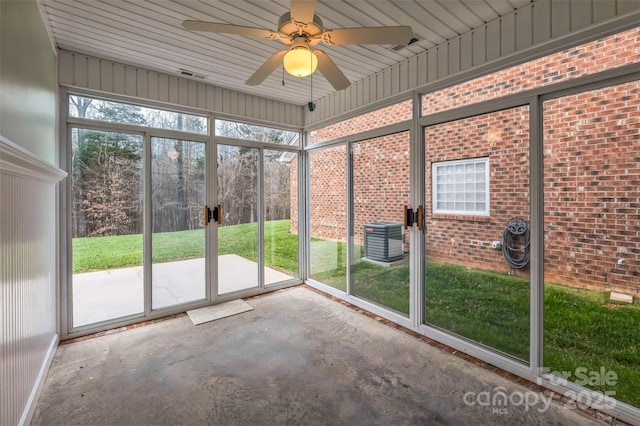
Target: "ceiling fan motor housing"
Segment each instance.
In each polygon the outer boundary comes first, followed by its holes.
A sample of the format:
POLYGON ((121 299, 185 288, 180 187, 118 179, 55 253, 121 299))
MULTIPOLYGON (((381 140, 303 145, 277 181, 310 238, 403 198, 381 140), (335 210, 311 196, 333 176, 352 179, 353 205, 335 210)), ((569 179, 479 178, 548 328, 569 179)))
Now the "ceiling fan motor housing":
POLYGON ((278 23, 278 32, 288 35, 292 38, 301 31, 304 35, 311 36, 319 36, 323 31, 323 25, 322 21, 318 16, 314 15, 313 22, 309 23, 297 23, 292 20, 290 11, 280 16, 278 23))

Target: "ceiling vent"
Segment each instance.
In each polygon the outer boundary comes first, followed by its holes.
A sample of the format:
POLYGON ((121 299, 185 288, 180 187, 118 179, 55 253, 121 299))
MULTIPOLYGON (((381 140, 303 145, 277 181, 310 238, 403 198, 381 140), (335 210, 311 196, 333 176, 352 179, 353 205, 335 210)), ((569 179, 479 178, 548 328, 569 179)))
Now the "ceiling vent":
POLYGON ((183 69, 179 69, 179 74, 183 76, 192 78, 201 79, 201 80, 205 79, 205 75, 196 73, 195 72, 183 69))
POLYGON ((421 39, 416 35, 414 35, 409 42, 405 45, 406 44, 399 45, 395 45, 389 48, 392 50, 397 51, 398 51, 406 47, 419 41, 421 39))

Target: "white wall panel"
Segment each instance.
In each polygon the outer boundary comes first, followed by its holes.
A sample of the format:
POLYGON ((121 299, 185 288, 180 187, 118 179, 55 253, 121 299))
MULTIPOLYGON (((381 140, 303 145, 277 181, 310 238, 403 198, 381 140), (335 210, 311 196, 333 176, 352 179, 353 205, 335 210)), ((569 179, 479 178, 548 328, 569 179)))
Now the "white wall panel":
MULTIPOLYGON (((416 65, 417 67, 417 77, 418 75, 417 85, 420 86, 426 84, 428 81, 428 52, 426 51, 417 55, 418 60, 416 65)), ((414 87, 416 86, 411 86, 414 87)))
MULTIPOLYGON (((119 94, 121 95, 125 93, 125 66, 121 64, 114 63, 113 68, 114 78, 113 93, 119 94)), ((88 86, 82 84, 83 82, 83 77, 76 79, 76 75, 74 73, 74 78, 73 85, 78 87, 89 88, 88 86)), ((82 62, 86 57, 74 55, 73 58, 75 62, 82 62)))
POLYGON ((448 45, 448 73, 455 73, 461 70, 460 63, 460 38, 458 37, 451 40, 448 45))
POLYGON ((464 33, 460 38, 460 66, 461 70, 466 70, 472 67, 473 63, 473 41, 471 33, 464 33))
POLYGON ((74 82, 74 70, 75 62, 72 53, 64 51, 59 51, 59 84, 64 85, 72 85, 74 82))
POLYGON ((501 52, 502 55, 508 55, 516 51, 516 37, 514 36, 516 33, 516 14, 510 14, 505 16, 501 19, 502 23, 501 28, 500 38, 501 52))
POLYGON ((125 94, 129 96, 138 96, 137 85, 137 72, 136 68, 129 66, 125 67, 125 94))
MULTIPOLYGON (((501 31, 503 23, 502 18, 491 22, 486 25, 486 61, 492 61, 499 58, 501 55, 501 31)), ((505 32, 509 29, 505 27, 505 32)))
MULTIPOLYGON (((331 94, 316 101, 317 107, 315 112, 304 111, 306 126, 315 127, 322 123, 328 123, 334 115, 351 114, 353 109, 364 108, 368 105, 397 94, 414 91, 425 92, 436 83, 454 76, 471 78, 483 74, 483 70, 492 70, 501 65, 508 66, 579 44, 635 26, 640 22, 640 0, 536 0, 500 17, 418 54, 401 63, 400 68, 408 72, 397 72, 396 67, 390 67, 364 79, 362 88, 369 87, 370 93, 364 92, 362 97, 356 95, 357 105, 350 103, 335 104, 336 94, 331 94)), ((359 87, 359 83, 355 83, 344 91, 347 97, 359 87)))
POLYGON ((551 25, 551 31, 552 37, 558 37, 568 33, 571 29, 571 4, 569 0, 555 0, 551 5, 551 14, 552 18, 551 25))
POLYGON ((516 40, 516 51, 524 51, 532 46, 533 42, 533 32, 532 28, 533 22, 532 13, 532 5, 518 9, 515 13, 516 21, 516 32, 515 36, 516 40))
POLYGON ((613 18, 616 15, 617 3, 616 1, 608 0, 593 0, 593 14, 594 12, 593 21, 598 22, 613 18))
POLYGON ((427 82, 431 82, 438 79, 438 49, 430 49, 427 53, 427 82))
POLYGON ((482 26, 473 30, 472 34, 473 54, 473 66, 478 66, 486 62, 486 27, 482 26))
POLYGON ((101 74, 101 60, 93 58, 89 58, 87 65, 87 74, 88 86, 93 88, 97 88, 101 87, 102 83, 101 74))
POLYGON ((111 62, 105 61, 101 61, 100 71, 101 79, 100 87, 104 90, 109 91, 113 91, 113 67, 111 62))
MULTIPOLYGON (((83 87, 88 87, 88 68, 87 70, 88 57, 84 56, 84 57, 77 58, 74 62, 74 68, 73 79, 75 83, 83 87)), ((63 60, 68 57, 62 57, 63 60)))
POLYGON ((56 295, 56 184, 66 173, 42 161, 0 135, 0 242, 0 325, 0 424, 5 425, 28 422, 29 412, 34 406, 39 387, 44 381, 47 369, 57 346, 56 295))
MULTIPOLYGON (((56 130, 57 90, 56 55, 43 23, 37 3, 32 1, 0 1, 0 61, 2 68, 0 79, 0 370, 0 425, 28 424, 38 394, 57 344, 56 263, 56 182, 65 175, 53 166, 57 158, 56 130)), ((67 73, 73 75, 73 65, 66 65, 67 73)))
POLYGON ((448 56, 449 50, 447 44, 438 46, 437 55, 436 54, 437 60, 437 78, 441 78, 445 77, 449 74, 448 69, 448 62, 449 64, 448 56))
POLYGON ((0 79, 0 134, 14 141, 40 158, 54 164, 57 158, 55 133, 57 104, 56 95, 58 84, 56 73, 56 55, 41 19, 37 4, 32 1, 0 1, 0 62, 1 66, 0 79))
MULTIPOLYGON (((61 51, 59 65, 59 81, 61 85, 73 88, 81 88, 127 96, 147 100, 155 101, 204 110, 209 112, 225 114, 290 126, 303 127, 303 107, 275 101, 267 101, 259 97, 213 86, 192 80, 100 59, 73 52, 61 51)), ((390 75, 386 77, 389 90, 392 84, 399 86, 400 73, 393 79, 390 75)))
POLYGON ((145 98, 148 98, 148 79, 149 73, 142 72, 138 72, 136 75, 137 81, 136 80, 136 85, 138 96, 145 98))
MULTIPOLYGON (((418 83, 418 74, 417 76, 418 68, 417 64, 418 60, 418 56, 414 56, 408 60, 407 65, 407 74, 408 72, 407 81, 407 85, 405 88, 403 85, 403 90, 407 90, 412 87, 416 87, 418 83)), ((353 105, 354 108, 357 105, 353 105)), ((359 82, 355 83, 358 84, 359 82)))
POLYGON ((542 43, 550 39, 551 33, 551 6, 549 1, 539 1, 532 4, 533 20, 533 40, 534 44, 542 43))

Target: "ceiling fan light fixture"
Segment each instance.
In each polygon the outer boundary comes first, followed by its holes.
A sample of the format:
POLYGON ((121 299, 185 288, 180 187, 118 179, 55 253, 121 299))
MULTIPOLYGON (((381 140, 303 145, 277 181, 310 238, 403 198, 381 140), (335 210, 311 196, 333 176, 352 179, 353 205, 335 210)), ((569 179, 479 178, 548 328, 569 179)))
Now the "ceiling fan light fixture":
POLYGON ((318 59, 311 49, 307 45, 306 41, 303 39, 298 39, 294 41, 293 46, 284 56, 283 63, 285 70, 290 74, 297 77, 304 77, 310 75, 316 71, 318 63, 318 59))

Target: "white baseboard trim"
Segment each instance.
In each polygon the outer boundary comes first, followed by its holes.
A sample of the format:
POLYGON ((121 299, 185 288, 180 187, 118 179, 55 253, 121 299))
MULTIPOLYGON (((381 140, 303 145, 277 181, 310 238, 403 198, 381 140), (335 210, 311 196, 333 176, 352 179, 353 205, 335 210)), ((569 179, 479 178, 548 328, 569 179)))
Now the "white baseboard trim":
POLYGON ((39 396, 44 384, 59 342, 59 335, 56 333, 53 337, 42 364, 37 378, 25 407, 19 423, 20 426, 29 425, 35 411, 39 396))

